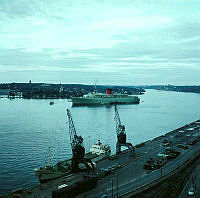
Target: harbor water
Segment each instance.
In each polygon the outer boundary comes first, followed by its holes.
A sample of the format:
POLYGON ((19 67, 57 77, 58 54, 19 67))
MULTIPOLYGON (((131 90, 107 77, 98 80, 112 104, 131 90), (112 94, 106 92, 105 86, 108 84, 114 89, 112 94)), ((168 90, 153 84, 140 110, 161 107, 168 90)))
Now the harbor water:
MULTIPOLYGON (((66 109, 69 108, 72 114, 77 134, 84 138, 84 145, 87 151, 89 151, 90 146, 95 143, 99 138, 102 142, 110 145, 112 149, 112 153, 115 153, 116 137, 114 115, 114 106, 90 106, 72 107, 72 104, 65 99, 57 99, 53 100, 43 99, 16 99, 0 98, 0 190, 0 195, 7 193, 14 189, 27 188, 35 185, 39 183, 37 178, 34 173, 34 169, 46 165, 49 147, 54 155, 52 164, 71 157, 71 149, 70 145, 66 109), (55 105, 48 105, 52 100, 55 105)), ((118 109, 122 123, 126 126, 127 141, 136 144, 152 139, 163 134, 200 118, 200 110, 199 106, 200 100, 200 94, 173 92, 152 90, 148 90, 144 95, 139 96, 141 100, 140 104, 135 105, 119 105, 118 109)))

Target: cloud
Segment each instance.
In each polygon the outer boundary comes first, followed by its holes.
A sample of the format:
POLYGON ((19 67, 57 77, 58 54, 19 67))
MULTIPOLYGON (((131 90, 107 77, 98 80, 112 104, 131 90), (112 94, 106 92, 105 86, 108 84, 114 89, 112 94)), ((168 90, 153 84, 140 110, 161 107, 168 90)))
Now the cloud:
POLYGON ((72 1, 61 0, 57 1, 51 0, 44 0, 40 1, 34 0, 8 0, 0 2, 0 72, 7 73, 17 72, 18 76, 21 71, 22 79, 26 79, 23 75, 31 76, 31 71, 33 74, 33 78, 39 79, 36 76, 37 70, 40 75, 50 75, 40 79, 52 79, 54 73, 64 81, 69 82, 68 73, 73 76, 77 76, 77 72, 83 72, 89 74, 84 77, 79 76, 82 80, 75 78, 77 82, 86 82, 90 78, 105 77, 105 82, 110 82, 109 77, 118 82, 137 83, 131 79, 136 79, 140 82, 139 78, 144 78, 146 82, 159 83, 165 78, 171 80, 174 76, 174 82, 183 83, 185 77, 190 84, 199 82, 197 75, 199 72, 200 25, 199 20, 200 15, 199 13, 200 5, 197 0, 186 0, 182 1, 176 0, 167 0, 163 1, 153 0, 114 0, 83 0, 72 1), (173 72, 177 73, 181 70, 183 72, 179 75, 172 75, 173 72), (190 79, 187 76, 190 71, 193 75, 190 79), (65 72, 65 76, 60 74, 65 72))

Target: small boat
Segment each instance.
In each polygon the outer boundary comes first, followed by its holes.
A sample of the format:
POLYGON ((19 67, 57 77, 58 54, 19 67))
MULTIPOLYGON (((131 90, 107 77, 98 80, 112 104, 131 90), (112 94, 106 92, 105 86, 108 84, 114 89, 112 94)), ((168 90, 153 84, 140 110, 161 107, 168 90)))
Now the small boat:
POLYGON ((53 105, 54 105, 54 102, 52 101, 48 104, 53 105))

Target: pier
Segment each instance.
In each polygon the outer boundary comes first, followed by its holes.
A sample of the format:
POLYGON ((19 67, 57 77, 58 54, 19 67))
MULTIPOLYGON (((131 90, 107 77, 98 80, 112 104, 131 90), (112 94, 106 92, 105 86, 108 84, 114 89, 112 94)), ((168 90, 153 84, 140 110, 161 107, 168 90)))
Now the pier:
POLYGON ((148 141, 135 146, 135 156, 129 154, 131 154, 130 150, 125 150, 118 154, 113 155, 106 159, 96 162, 96 171, 92 172, 84 171, 71 174, 28 189, 19 190, 11 193, 8 197, 23 198, 53 198, 58 197, 57 194, 60 193, 61 197, 93 198, 110 197, 128 197, 133 196, 146 190, 175 174, 198 156, 200 149, 200 120, 196 120, 196 121, 169 132, 164 135, 160 136, 148 141), (85 187, 84 182, 88 182, 88 178, 92 179, 96 182, 95 185, 91 186, 87 183, 88 189, 85 187), (75 189, 75 194, 69 194, 75 189), (149 164, 149 160, 154 162, 149 164), (172 155, 173 152, 177 154, 172 155))

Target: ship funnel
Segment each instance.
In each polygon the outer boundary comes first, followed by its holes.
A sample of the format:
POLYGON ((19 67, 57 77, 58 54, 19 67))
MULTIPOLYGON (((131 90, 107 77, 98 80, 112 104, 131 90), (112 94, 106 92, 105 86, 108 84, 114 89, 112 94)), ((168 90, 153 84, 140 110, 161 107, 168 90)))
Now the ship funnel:
POLYGON ((106 89, 106 94, 110 95, 111 93, 112 95, 112 89, 108 89, 110 88, 106 89))

